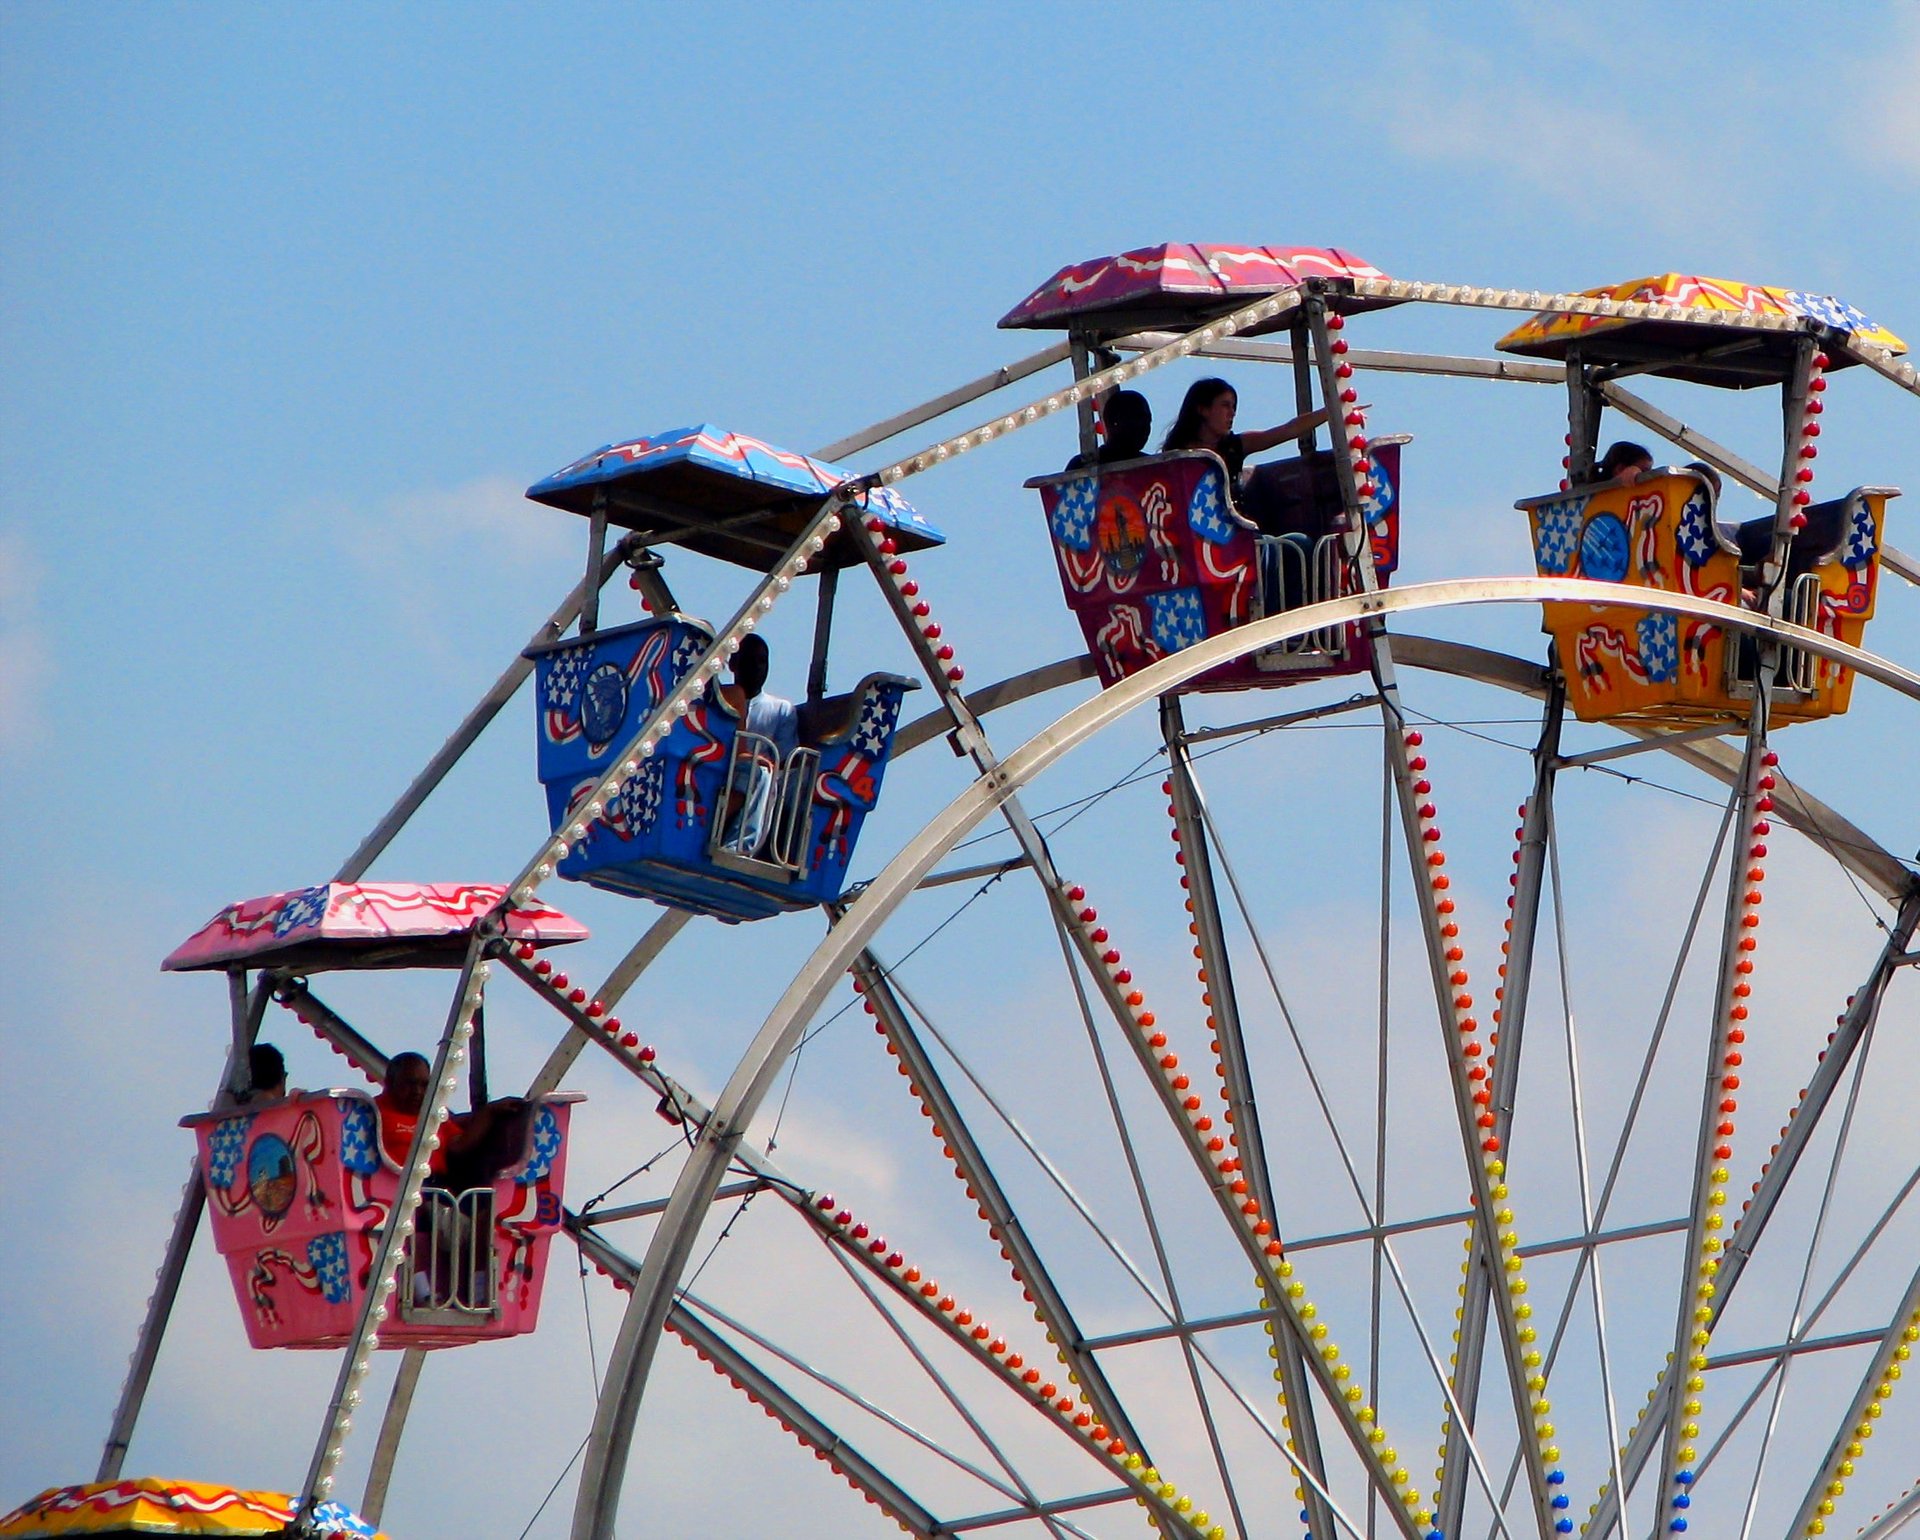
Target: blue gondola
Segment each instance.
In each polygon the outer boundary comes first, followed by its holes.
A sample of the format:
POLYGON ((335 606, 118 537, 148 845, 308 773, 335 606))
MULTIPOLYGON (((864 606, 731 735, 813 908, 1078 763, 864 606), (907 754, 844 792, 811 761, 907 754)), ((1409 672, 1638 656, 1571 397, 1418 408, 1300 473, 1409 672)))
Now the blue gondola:
MULTIPOLYGON (((847 694, 825 694, 825 625, 817 633, 808 696, 797 708, 797 743, 788 748, 743 727, 723 691, 710 683, 638 772, 624 779, 558 868, 560 876, 730 921, 751 920, 838 899, 864 818, 877 801, 904 696, 916 683, 892 674, 869 674, 847 694)), ((703 424, 605 447, 537 483, 528 497, 593 518, 589 563, 597 570, 605 525, 634 530, 634 553, 674 544, 757 570, 771 570, 847 472, 760 441, 703 424)), ((583 622, 583 634, 530 648, 537 676, 538 766, 553 829, 560 829, 656 706, 681 681, 713 640, 709 627, 679 612, 655 576, 656 619, 602 630, 583 622)), ((861 504, 862 518, 880 517, 901 550, 926 549, 945 538, 897 494, 877 488, 861 504)), ((818 555, 813 568, 829 586, 840 568, 864 560, 860 543, 845 531, 818 555)))

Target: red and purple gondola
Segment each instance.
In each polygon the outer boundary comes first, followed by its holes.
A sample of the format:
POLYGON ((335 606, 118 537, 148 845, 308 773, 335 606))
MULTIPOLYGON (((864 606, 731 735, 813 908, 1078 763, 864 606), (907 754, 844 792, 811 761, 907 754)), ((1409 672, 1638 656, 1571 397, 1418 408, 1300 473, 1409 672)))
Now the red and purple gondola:
MULTIPOLYGON (((1067 604, 1077 617, 1104 687, 1197 642, 1276 613, 1359 591, 1359 570, 1348 550, 1344 513, 1331 456, 1324 452, 1254 467, 1243 492, 1235 494, 1222 461, 1209 451, 1191 450, 1033 478, 1026 484, 1040 491, 1067 604)), ((1354 673, 1368 666, 1360 629, 1350 624, 1321 630, 1247 655, 1197 677, 1184 688, 1195 691, 1237 690, 1354 673)), ((1383 587, 1397 563, 1401 437, 1370 443, 1371 490, 1362 503, 1375 572, 1383 587)))

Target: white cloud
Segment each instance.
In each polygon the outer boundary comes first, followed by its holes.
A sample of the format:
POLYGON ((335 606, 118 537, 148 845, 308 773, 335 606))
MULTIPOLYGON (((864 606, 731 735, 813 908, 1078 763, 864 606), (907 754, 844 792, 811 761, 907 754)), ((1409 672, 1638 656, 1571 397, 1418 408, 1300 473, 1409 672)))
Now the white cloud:
POLYGON ((1893 43, 1863 69, 1860 89, 1850 95, 1847 135, 1857 154, 1871 166, 1920 178, 1920 95, 1915 94, 1914 83, 1920 76, 1920 20, 1910 11, 1897 23, 1893 43))
POLYGON ((1644 191, 1649 170, 1661 164, 1654 142, 1628 117, 1585 109, 1564 78, 1556 79, 1552 89, 1530 90, 1504 78, 1494 58, 1419 27, 1398 46, 1395 70, 1400 85, 1387 105, 1387 122, 1401 148, 1424 159, 1483 164, 1516 177, 1531 189, 1573 205, 1592 206, 1617 191, 1644 191))
POLYGON ((483 477, 451 488, 431 488, 397 494, 373 510, 345 509, 342 538, 351 552, 370 567, 378 569, 396 557, 445 556, 450 548, 476 545, 502 560, 546 559, 572 553, 584 524, 527 501, 522 487, 504 476, 483 477))
POLYGON ((16 755, 38 741, 42 733, 41 697, 50 660, 38 613, 38 592, 44 579, 44 569, 24 537, 16 532, 0 532, 0 759, 16 755))
POLYGON ((460 672, 474 647, 495 654, 501 617, 542 615, 576 581, 584 547, 585 521, 526 501, 522 487, 504 476, 486 476, 455 486, 399 492, 374 502, 314 504, 292 510, 291 520, 342 557, 347 570, 331 580, 347 585, 368 617, 377 615, 383 644, 460 672))

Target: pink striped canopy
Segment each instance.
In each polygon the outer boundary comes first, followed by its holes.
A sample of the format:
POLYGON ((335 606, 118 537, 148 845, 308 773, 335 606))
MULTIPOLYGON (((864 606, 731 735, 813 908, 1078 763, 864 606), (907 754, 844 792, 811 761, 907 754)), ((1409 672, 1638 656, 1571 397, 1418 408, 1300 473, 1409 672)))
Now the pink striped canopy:
MULTIPOLYGON (((165 958, 162 969, 175 972, 235 965, 323 967, 457 965, 473 925, 499 905, 506 891, 498 884, 332 882, 230 904, 165 958)), ((506 936, 545 946, 588 939, 587 927, 557 910, 535 902, 505 911, 506 936)))
POLYGON ((1355 254, 1338 248, 1215 245, 1168 243, 1065 266, 1000 320, 1001 328, 1061 327, 1076 317, 1112 310, 1198 308, 1210 301, 1248 301, 1313 278, 1385 278, 1385 274, 1355 254))

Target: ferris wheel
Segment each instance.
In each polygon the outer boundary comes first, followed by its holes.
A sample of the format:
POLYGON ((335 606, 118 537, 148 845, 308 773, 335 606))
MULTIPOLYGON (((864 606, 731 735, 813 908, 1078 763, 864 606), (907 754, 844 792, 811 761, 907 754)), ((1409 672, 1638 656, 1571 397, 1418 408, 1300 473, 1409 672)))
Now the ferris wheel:
POLYGON ((230 906, 168 962, 228 976, 233 1044, 184 1203, 94 1484, 47 1491, 0 1523, 0 1536, 122 1532, 219 1510, 243 1533, 373 1533, 428 1354, 535 1331, 555 1240, 622 1292, 574 1485, 576 1540, 653 1533, 635 1495, 675 1479, 647 1456, 663 1354, 685 1345, 865 1502, 871 1533, 1369 1537, 1893 1534, 1920 1514, 1920 1415, 1900 1379, 1920 1330, 1920 1133, 1895 1117, 1920 960, 1920 876, 1823 770, 1913 741, 1920 672, 1870 650, 1882 581, 1920 578, 1889 536, 1894 486, 1818 474, 1828 376, 1850 366, 1920 395, 1900 339, 1834 298, 1673 273, 1576 295, 1399 280, 1339 249, 1161 246, 1063 268, 1002 320, 1065 340, 809 456, 706 424, 606 445, 528 491, 586 524, 584 578, 331 881, 230 906), (204 1212, 252 1346, 340 1351, 310 1460, 286 1496, 123 1477, 147 1385, 204 1212), (1361 401, 1367 372, 1564 387, 1568 422, 1559 486, 1513 488, 1535 573, 1422 581, 1400 544, 1420 516, 1420 447, 1361 401), (989 684, 968 676, 940 574, 970 554, 900 489, 961 455, 989 453, 1021 484, 1086 647, 989 684), (395 836, 529 679, 549 833, 504 883, 369 881, 395 836), (652 965, 702 931, 751 968, 754 936, 827 919, 717 1095, 703 1099, 634 1025, 652 965), (1233 432, 1233 406, 1159 454, 1120 439, 1114 392, 1185 359, 1282 366, 1298 413, 1271 433, 1233 432), (582 1203, 566 1172, 596 1126, 566 1080, 589 1052, 635 1081, 675 1134, 646 1201, 582 1203), (771 1137, 793 1098, 824 1101, 880 1063, 900 1089, 864 1095, 865 1136, 910 1154, 908 1187, 836 1191, 771 1137), (451 998, 409 1112, 395 1099, 396 1059, 325 999, 330 970, 445 969, 451 998), (1780 395, 1778 470, 1752 462, 1634 393, 1634 376, 1780 395), (917 665, 827 691, 842 574, 865 569, 917 665), (277 1006, 336 1046, 369 1084, 279 1099, 249 1057, 277 1006), (490 1098, 485 1013, 511 990, 549 1007, 561 1036, 523 1097, 490 1098), (586 940, 557 878, 652 903, 599 987, 571 978, 551 950, 586 940), (1508 312, 1497 358, 1365 349, 1418 307, 1508 312), (816 621, 805 700, 767 695, 762 623, 811 591, 816 621), (724 624, 682 609, 669 567, 691 556, 753 574, 724 624), (402 1354, 358 1495, 336 1490, 379 1347, 402 1354), (1023 400, 862 474, 838 465, 997 392, 1023 400), (1063 413, 1080 423, 1077 462, 1036 476, 1021 431, 1063 413), (964 774, 903 818, 899 801, 941 781, 906 772, 944 744, 964 774), (1499 618, 1507 649, 1428 632, 1468 610, 1499 618), (1675 450, 1602 455, 1607 410, 1675 450), (646 618, 603 626, 601 589, 625 570, 646 618), (1745 524, 1722 513, 1730 484, 1769 505, 1745 524), (763 1287, 774 1255, 808 1310, 763 1287))

